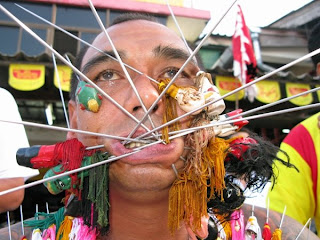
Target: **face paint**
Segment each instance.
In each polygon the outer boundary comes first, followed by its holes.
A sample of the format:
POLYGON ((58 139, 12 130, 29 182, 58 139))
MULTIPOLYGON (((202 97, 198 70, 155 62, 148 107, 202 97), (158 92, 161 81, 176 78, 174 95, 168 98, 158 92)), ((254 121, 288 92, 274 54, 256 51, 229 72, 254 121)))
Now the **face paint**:
POLYGON ((89 84, 83 81, 80 81, 77 88, 76 95, 76 99, 77 103, 79 103, 82 110, 87 110, 91 111, 95 113, 98 112, 101 105, 102 96, 100 95, 96 89, 89 84))
MULTIPOLYGON (((45 186, 51 194, 55 195, 61 193, 62 191, 67 190, 71 188, 71 178, 68 174, 67 176, 61 176, 60 178, 49 181, 44 183, 45 186)), ((48 170, 44 176, 44 178, 46 178, 51 177, 63 172, 63 166, 60 164, 48 170)), ((86 166, 90 164, 90 157, 85 157, 81 165, 81 167, 86 166)), ((88 176, 89 171, 83 171, 78 173, 78 177, 80 180, 80 178, 88 176)), ((78 186, 73 186, 74 189, 78 186)))

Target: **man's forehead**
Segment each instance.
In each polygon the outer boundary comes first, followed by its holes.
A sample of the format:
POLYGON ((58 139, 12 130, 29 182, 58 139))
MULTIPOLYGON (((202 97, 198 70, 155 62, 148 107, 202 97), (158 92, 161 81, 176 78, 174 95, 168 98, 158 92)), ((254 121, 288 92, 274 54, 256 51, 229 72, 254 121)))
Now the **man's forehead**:
MULTIPOLYGON (((145 20, 132 20, 124 22, 112 26, 106 29, 110 37, 114 39, 124 36, 138 34, 143 32, 148 35, 148 38, 152 39, 153 37, 152 33, 156 33, 159 35, 169 36, 172 38, 180 38, 176 33, 167 27, 159 23, 145 20), (149 31, 150 33, 151 34, 147 34, 149 31)), ((96 44, 107 39, 105 32, 101 32, 94 41, 93 43, 96 44)), ((134 39, 128 39, 128 41, 134 41, 134 39)))
MULTIPOLYGON (((171 45, 174 47, 184 49, 185 52, 188 52, 184 43, 180 37, 173 31, 165 26, 159 23, 145 20, 132 20, 124 22, 112 26, 107 29, 109 36, 115 45, 117 45, 117 50, 121 50, 125 48, 130 52, 130 48, 126 48, 126 45, 138 43, 139 39, 148 40, 150 44, 157 42, 157 46, 162 45, 166 46, 171 45)), ((110 43, 105 33, 106 32, 101 32, 95 39, 92 44, 94 46, 98 48, 103 51, 112 51, 110 43)), ((83 59, 83 63, 89 61, 87 60, 102 54, 92 48, 89 48, 83 59)))

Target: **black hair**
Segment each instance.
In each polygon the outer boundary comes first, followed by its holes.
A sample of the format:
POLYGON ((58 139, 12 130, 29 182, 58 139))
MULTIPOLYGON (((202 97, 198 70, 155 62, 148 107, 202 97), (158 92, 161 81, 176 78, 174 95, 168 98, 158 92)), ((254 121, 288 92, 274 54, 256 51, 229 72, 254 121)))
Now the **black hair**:
POLYGON ((111 26, 125 22, 129 21, 138 20, 144 20, 153 22, 157 22, 158 23, 157 19, 153 16, 149 14, 139 13, 125 13, 118 16, 118 17, 114 19, 110 26, 111 26))
MULTIPOLYGON (((312 29, 308 38, 308 48, 309 52, 311 52, 319 48, 320 48, 320 22, 318 22, 312 29)), ((318 54, 311 57, 311 58, 313 62, 315 67, 316 67, 319 62, 320 64, 320 54, 318 54)))
MULTIPOLYGON (((223 199, 216 193, 213 199, 208 200, 207 206, 213 213, 217 214, 224 215, 226 220, 228 221, 233 211, 241 207, 241 206, 245 200, 244 190, 249 189, 253 192, 262 191, 262 190, 268 181, 273 180, 273 185, 276 181, 278 175, 274 172, 275 162, 279 162, 287 167, 296 169, 299 172, 297 168, 292 164, 290 163, 290 159, 288 155, 278 147, 260 137, 256 134, 248 130, 245 130, 250 133, 250 138, 254 139, 257 143, 236 143, 230 144, 230 147, 239 149, 241 158, 239 160, 239 155, 234 155, 231 151, 227 151, 226 159, 224 164, 227 175, 225 178, 226 187, 223 191, 223 199), (245 189, 240 188, 235 182, 236 179, 244 179, 246 183, 245 189), (276 154, 280 151, 284 154, 282 159, 276 154), (249 148, 243 152, 241 145, 245 145, 249 148)), ((208 187, 208 195, 212 189, 208 187)))

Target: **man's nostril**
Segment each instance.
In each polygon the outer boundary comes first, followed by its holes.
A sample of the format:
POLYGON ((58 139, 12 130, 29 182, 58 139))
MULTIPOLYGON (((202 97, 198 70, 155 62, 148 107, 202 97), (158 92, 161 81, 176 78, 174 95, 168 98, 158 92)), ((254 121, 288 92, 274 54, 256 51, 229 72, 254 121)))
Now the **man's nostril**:
POLYGON ((137 111, 140 107, 138 106, 136 107, 135 108, 134 106, 133 111, 137 111))
POLYGON ((153 109, 154 112, 157 111, 158 107, 158 105, 156 105, 153 109))

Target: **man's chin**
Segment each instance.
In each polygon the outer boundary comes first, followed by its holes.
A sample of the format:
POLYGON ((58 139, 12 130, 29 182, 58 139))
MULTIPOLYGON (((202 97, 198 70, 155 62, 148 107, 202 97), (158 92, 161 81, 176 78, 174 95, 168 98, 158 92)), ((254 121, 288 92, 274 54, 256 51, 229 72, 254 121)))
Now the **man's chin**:
POLYGON ((169 189, 172 185, 176 178, 176 174, 171 167, 171 165, 167 167, 161 166, 157 164, 151 164, 149 163, 137 165, 129 165, 122 163, 113 163, 110 167, 110 180, 113 184, 120 185, 125 189, 129 191, 136 191, 140 192, 149 191, 156 191, 160 190, 169 189))

